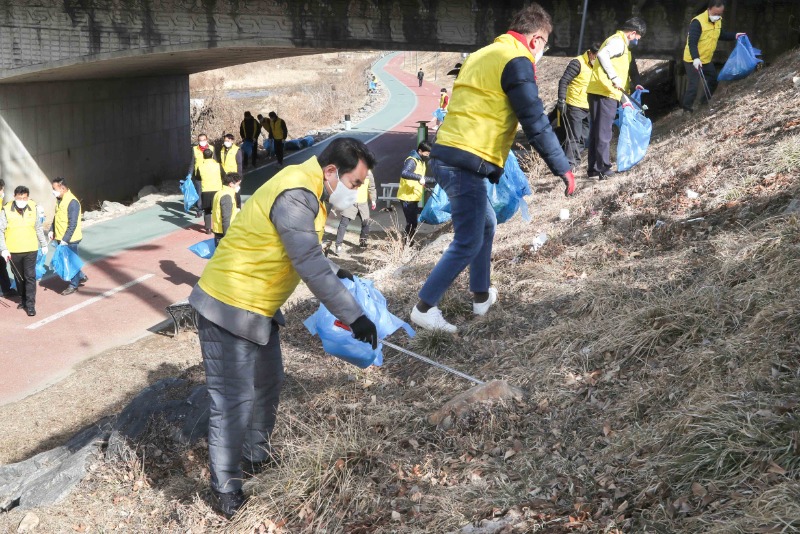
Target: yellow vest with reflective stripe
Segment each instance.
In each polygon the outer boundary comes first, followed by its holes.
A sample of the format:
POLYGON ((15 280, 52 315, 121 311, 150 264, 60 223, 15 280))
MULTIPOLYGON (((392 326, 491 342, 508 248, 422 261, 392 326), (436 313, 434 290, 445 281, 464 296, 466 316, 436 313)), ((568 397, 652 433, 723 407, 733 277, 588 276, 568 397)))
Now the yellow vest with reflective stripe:
MULTIPOLYGON (((402 178, 401 176, 397 197, 400 201, 415 202, 422 200, 424 189, 424 185, 417 180, 402 178)), ((412 156, 408 156, 404 162, 404 167, 406 162, 410 159, 414 161, 416 165, 414 173, 424 177, 426 172, 426 163, 412 156)))
MULTIPOLYGON (((57 203, 56 207, 54 225, 54 238, 60 241, 63 237, 68 227, 68 207, 72 200, 78 200, 70 190, 67 190, 57 203)), ((71 243, 82 239, 82 209, 79 210, 77 225, 70 240, 71 243)))
MULTIPOLYGON (((588 94, 594 94, 615 99, 619 101, 622 95, 621 91, 613 87, 611 81, 600 63, 597 59, 593 64, 592 73, 587 90, 588 94)), ((632 56, 624 32, 620 30, 610 37, 602 44, 601 49, 605 47, 612 38, 617 37, 622 39, 625 46, 624 52, 619 56, 611 59, 611 63, 623 87, 628 83, 629 71, 632 56)))
POLYGON ((201 192, 212 192, 219 191, 222 187, 222 182, 220 164, 212 158, 203 161, 199 168, 201 180, 201 192))
POLYGON ((358 188, 357 193, 357 198, 356 202, 359 204, 367 203, 369 200, 369 192, 370 176, 368 175, 365 180, 363 184, 358 188))
POLYGON ((508 62, 517 58, 526 58, 534 64, 534 59, 528 48, 511 35, 505 34, 496 38, 493 43, 473 53, 465 60, 454 85, 448 108, 447 118, 437 132, 436 144, 457 148, 473 154, 499 167, 503 167, 517 131, 518 119, 501 84, 502 73, 508 62))
POLYGON ((231 218, 230 223, 232 223, 239 211, 239 209, 236 204, 235 192, 234 189, 226 185, 215 194, 212 205, 212 232, 219 234, 225 233, 224 232, 221 209, 221 201, 223 197, 228 196, 231 198, 232 206, 231 218))
POLYGON ((567 89, 566 104, 583 109, 589 109, 587 91, 587 87, 592 74, 592 66, 589 64, 588 51, 581 56, 574 58, 578 60, 581 66, 581 70, 569 85, 567 89))
POLYGON ((283 130, 281 126, 281 118, 274 119, 276 120, 269 119, 270 126, 273 136, 274 140, 284 140, 284 135, 283 130))
MULTIPOLYGON (((715 22, 711 22, 708 17, 708 10, 693 19, 698 21, 701 25, 702 31, 698 44, 698 49, 699 57, 702 63, 706 64, 711 62, 721 33, 722 23, 721 19, 715 22)), ((693 60, 690 53, 687 34, 687 41, 683 58, 685 62, 692 62, 693 60)))
POLYGON ((39 242, 35 228, 37 218, 36 209, 36 203, 30 199, 22 215, 20 215, 14 206, 14 200, 12 200, 3 207, 6 216, 7 226, 5 233, 6 246, 9 252, 18 254, 37 251, 39 248, 39 242))
POLYGON ((240 148, 234 144, 226 151, 225 147, 222 148, 220 154, 220 160, 223 170, 226 174, 231 173, 238 173, 239 171, 236 159, 236 156, 240 148))
MULTIPOLYGON (((192 148, 192 153, 194 160, 194 170, 196 175, 199 171, 200 166, 204 160, 204 156, 203 153, 205 149, 201 149, 200 145, 197 145, 192 148)), ((206 148, 211 149, 214 153, 214 148, 211 144, 207 144, 206 148)))
MULTIPOLYGON (((319 199, 323 192, 323 171, 315 156, 301 164, 287 167, 261 186, 244 205, 205 268, 198 283, 207 294, 226 304, 271 318, 290 296, 300 282, 300 278, 292 265, 270 216, 273 205, 280 194, 289 189, 307 189, 319 199)), ((321 201, 314 224, 321 244, 327 212, 321 201)))

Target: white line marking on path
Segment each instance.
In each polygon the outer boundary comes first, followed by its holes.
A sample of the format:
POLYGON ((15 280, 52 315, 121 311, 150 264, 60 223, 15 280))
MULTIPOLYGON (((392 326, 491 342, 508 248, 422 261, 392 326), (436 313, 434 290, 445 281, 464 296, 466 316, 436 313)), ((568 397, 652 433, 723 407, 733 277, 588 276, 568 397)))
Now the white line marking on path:
POLYGON ((28 326, 25 328, 33 330, 59 319, 105 298, 112 296, 117 293, 125 290, 132 286, 140 283, 154 276, 151 272, 127 283, 107 291, 90 299, 66 309, 28 326))

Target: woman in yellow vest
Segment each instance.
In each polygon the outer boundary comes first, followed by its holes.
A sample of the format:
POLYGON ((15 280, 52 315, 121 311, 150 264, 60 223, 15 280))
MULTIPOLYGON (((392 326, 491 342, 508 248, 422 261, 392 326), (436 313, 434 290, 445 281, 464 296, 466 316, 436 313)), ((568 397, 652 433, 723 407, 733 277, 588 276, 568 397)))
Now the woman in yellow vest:
MULTIPOLYGON (((745 33, 722 32, 722 17, 725 7, 725 0, 710 0, 707 9, 691 21, 689 28, 683 59, 685 69, 687 76, 687 86, 682 105, 685 112, 692 113, 700 82, 700 72, 701 70, 708 86, 709 93, 713 95, 717 85, 717 72, 712 60, 719 40, 730 41, 737 39, 745 33)), ((704 91, 702 103, 707 103, 707 98, 704 91)))
MULTIPOLYGON (((48 240, 56 239, 62 245, 67 245, 77 255, 78 246, 82 239, 82 212, 80 203, 68 187, 64 178, 58 177, 52 180, 52 188, 53 194, 56 198, 56 207, 54 220, 48 235, 48 240)), ((80 270, 72 279, 67 288, 62 291, 61 295, 68 295, 77 291, 78 287, 87 281, 88 277, 80 270)))
POLYGON ((13 270, 21 300, 17 308, 26 310, 28 316, 35 316, 36 284, 36 274, 35 269, 38 252, 41 246, 42 254, 47 255, 48 249, 42 226, 44 215, 44 210, 33 201, 29 199, 29 189, 25 186, 17 186, 14 191, 14 200, 7 203, 0 212, 0 254, 6 262, 10 261, 13 265, 13 270))
POLYGON ((401 175, 397 198, 401 201, 406 222, 405 231, 406 244, 411 245, 418 225, 418 217, 421 210, 419 203, 423 198, 425 186, 426 165, 429 158, 432 146, 426 141, 421 141, 415 150, 405 159, 401 175))
POLYGON ((597 55, 587 89, 590 119, 590 127, 588 153, 588 176, 605 180, 615 174, 611 171, 610 144, 612 137, 612 126, 623 90, 628 82, 632 57, 630 46, 636 46, 646 31, 646 23, 642 18, 634 17, 625 22, 619 30, 602 44, 597 55))
POLYGON ((600 47, 599 43, 595 43, 584 54, 573 59, 568 65, 559 82, 557 107, 566 131, 566 154, 573 172, 575 171, 580 162, 581 152, 585 149, 589 134, 589 109, 587 89, 592 72, 593 65, 600 47))
POLYGON ((367 238, 372 220, 370 216, 370 204, 373 211, 376 209, 377 193, 374 177, 372 171, 368 171, 366 180, 359 188, 355 204, 342 211, 340 220, 337 231, 337 236, 334 250, 337 255, 341 253, 341 248, 349 223, 357 217, 361 218, 361 230, 360 234, 359 247, 364 248, 367 246, 367 238))
POLYGON ((239 207, 237 201, 237 195, 240 190, 241 176, 235 172, 230 172, 225 175, 225 182, 222 188, 214 196, 212 206, 212 230, 214 234, 215 245, 219 245, 220 241, 226 234, 229 228, 239 211, 239 207))
POLYGON ((214 196, 222 187, 222 168, 218 162, 213 159, 213 151, 207 148, 203 154, 203 159, 199 167, 199 171, 201 182, 201 202, 204 213, 204 227, 206 235, 211 233, 211 215, 214 196))

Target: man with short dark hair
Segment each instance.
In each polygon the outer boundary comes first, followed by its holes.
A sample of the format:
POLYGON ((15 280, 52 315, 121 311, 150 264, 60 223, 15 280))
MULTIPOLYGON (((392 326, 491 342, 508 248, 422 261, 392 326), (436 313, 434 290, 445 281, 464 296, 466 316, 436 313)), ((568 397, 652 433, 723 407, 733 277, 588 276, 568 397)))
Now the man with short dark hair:
POLYGON ((269 441, 275 421, 284 374, 278 329, 285 323, 280 309, 302 280, 314 295, 345 325, 349 325, 356 339, 377 346, 377 329, 339 279, 353 275, 328 261, 320 246, 327 216, 326 201, 339 211, 355 203, 358 189, 375 163, 375 158, 363 142, 347 137, 334 139, 322 152, 299 165, 288 166, 259 188, 238 213, 191 293, 189 301, 199 314, 198 329, 210 397, 209 452, 213 508, 229 518, 245 503, 242 488, 243 470, 253 475, 270 463, 271 449, 269 441))
POLYGON ((273 141, 273 147, 279 167, 283 165, 284 153, 284 143, 288 136, 288 130, 285 122, 281 117, 280 119, 275 111, 270 111, 268 123, 269 124, 268 133, 269 139, 273 141))
POLYGON ((203 213, 202 200, 200 196, 201 190, 200 166, 204 159, 203 153, 207 149, 214 150, 214 146, 209 144, 207 134, 201 132, 197 137, 197 144, 192 147, 192 157, 188 173, 186 179, 191 179, 198 195, 198 200, 196 204, 196 216, 201 217, 203 213))
POLYGON ((224 136, 223 146, 219 154, 219 162, 222 167, 223 173, 237 173, 241 178, 243 164, 242 151, 234 142, 235 138, 233 134, 229 133, 224 136))
POLYGON ((248 157, 251 157, 252 166, 255 167, 258 157, 257 140, 261 132, 261 124, 253 117, 249 111, 245 111, 243 120, 240 124, 240 135, 242 139, 242 150, 244 154, 244 164, 247 164, 248 157))
MULTIPOLYGON (((80 202, 71 191, 63 177, 58 177, 52 180, 52 187, 53 193, 56 198, 56 208, 53 222, 48 233, 48 240, 56 239, 60 245, 66 245, 77 255, 78 246, 82 239, 82 212, 80 202)), ((77 291, 79 286, 85 283, 89 278, 80 270, 69 283, 68 287, 61 292, 62 295, 69 295, 77 291)))
POLYGON ((497 300, 497 289, 490 286, 491 254, 496 224, 496 215, 488 199, 486 181, 498 183, 520 123, 532 147, 542 156, 552 173, 563 178, 566 196, 574 194, 575 182, 568 161, 550 124, 538 94, 534 65, 547 50, 552 24, 549 14, 538 4, 533 3, 516 14, 507 33, 496 38, 494 42, 472 54, 464 61, 454 85, 446 119, 441 126, 431 152, 431 166, 436 180, 449 196, 455 237, 419 292, 419 301, 411 311, 411 320, 420 327, 455 332, 458 328, 444 319, 437 305, 457 276, 468 266, 470 270, 470 290, 473 294, 473 314, 484 315, 497 300))
POLYGON ((559 82, 557 106, 566 131, 566 154, 574 173, 581 159, 581 153, 585 149, 589 134, 589 109, 587 89, 592 72, 592 68, 598 52, 600 45, 596 43, 583 54, 573 59, 568 65, 559 82))
POLYGON ((418 73, 417 71, 417 76, 419 87, 421 87, 423 83, 424 75, 422 68, 419 68, 418 73))
POLYGON ((18 309, 25 309, 28 316, 35 316, 36 284, 36 262, 40 246, 42 254, 47 255, 48 249, 42 226, 45 211, 29 198, 29 189, 25 186, 17 186, 14 191, 14 200, 7 203, 0 212, 0 255, 7 262, 12 262, 16 281, 21 300, 18 309))

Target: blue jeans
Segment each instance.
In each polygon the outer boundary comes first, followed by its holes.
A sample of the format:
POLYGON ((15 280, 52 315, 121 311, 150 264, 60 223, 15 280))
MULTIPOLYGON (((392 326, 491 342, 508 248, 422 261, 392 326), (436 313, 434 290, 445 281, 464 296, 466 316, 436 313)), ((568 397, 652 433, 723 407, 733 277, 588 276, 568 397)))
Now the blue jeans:
POLYGON ((434 178, 449 196, 455 238, 432 271, 419 293, 420 300, 431 306, 437 305, 446 291, 460 273, 469 265, 470 271, 470 291, 475 293, 488 291, 490 286, 491 256, 494 235, 497 223, 495 213, 488 199, 487 190, 488 180, 479 174, 445 164, 435 159, 431 161, 434 178))
MULTIPOLYGON (((85 274, 80 269, 72 279, 70 282, 70 286, 74 287, 78 287, 81 281, 87 278, 85 274)), ((69 243, 68 248, 77 255, 78 253, 78 243, 69 243)))

